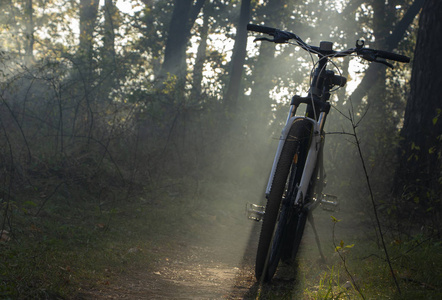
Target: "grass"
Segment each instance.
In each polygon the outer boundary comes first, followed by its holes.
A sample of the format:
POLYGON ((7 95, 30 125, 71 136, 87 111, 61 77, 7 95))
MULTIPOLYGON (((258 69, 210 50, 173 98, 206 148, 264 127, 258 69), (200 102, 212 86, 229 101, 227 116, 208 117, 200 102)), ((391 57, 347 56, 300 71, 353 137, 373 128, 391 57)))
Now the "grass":
POLYGON ((72 196, 76 202, 59 195, 45 204, 44 209, 40 210, 38 203, 26 207, 26 203, 13 203, 9 220, 13 225, 9 241, 0 242, 0 299, 45 299, 70 298, 81 292, 81 288, 92 288, 97 285, 106 285, 114 276, 123 274, 135 266, 141 265, 149 267, 159 254, 151 249, 171 244, 169 236, 182 228, 183 214, 182 206, 172 205, 172 199, 164 195, 155 195, 155 201, 146 201, 146 197, 153 198, 147 191, 145 197, 135 197, 131 199, 115 199, 114 202, 99 206, 97 201, 79 192, 72 196))
MULTIPOLYGON (((326 258, 326 264, 321 263, 319 252, 313 238, 312 230, 307 227, 298 258, 294 264, 281 266, 272 282, 250 292, 247 299, 274 299, 374 299, 442 299, 442 244, 439 239, 422 236, 415 236, 405 241, 396 240, 392 237, 386 240, 393 268, 401 290, 400 295, 397 290, 383 251, 375 242, 374 236, 370 238, 370 233, 375 231, 365 229, 346 223, 344 218, 336 236, 336 240, 333 244, 330 232, 323 232, 327 225, 323 223, 315 225, 320 232, 323 251, 326 258), (345 245, 354 243, 354 247, 341 249, 342 260, 335 250, 335 246, 339 244, 342 236, 345 245)), ((327 217, 325 212, 318 212, 317 220, 327 217)))
POLYGON ((0 292, 1 297, 24 298, 45 298, 62 297, 74 294, 77 287, 82 281, 97 280, 103 280, 111 266, 122 266, 124 262, 124 249, 109 242, 104 229, 85 222, 78 224, 62 224, 56 220, 47 218, 34 220, 31 224, 20 231, 14 231, 14 238, 10 241, 1 245, 1 272, 0 277, 1 281, 0 292))
POLYGON ((423 243, 413 240, 405 242, 392 241, 388 246, 388 250, 392 258, 392 264, 401 289, 400 295, 396 288, 382 250, 377 247, 374 243, 364 239, 355 242, 355 247, 345 250, 344 260, 332 254, 333 249, 329 247, 329 255, 328 264, 321 267, 305 252, 301 255, 299 276, 303 292, 301 299, 438 299, 442 299, 442 248, 439 242, 429 238, 423 243), (353 276, 354 284, 347 272, 347 271, 353 276), (360 289, 360 293, 356 290, 354 283, 360 289))

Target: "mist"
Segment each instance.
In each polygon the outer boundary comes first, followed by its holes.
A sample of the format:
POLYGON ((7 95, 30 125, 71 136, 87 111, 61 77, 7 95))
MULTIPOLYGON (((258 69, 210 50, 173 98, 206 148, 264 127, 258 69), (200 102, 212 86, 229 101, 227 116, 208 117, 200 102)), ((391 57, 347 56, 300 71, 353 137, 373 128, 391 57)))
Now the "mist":
MULTIPOLYGON (((404 21, 404 15, 411 13, 415 1, 347 1, 343 0, 279 1, 191 1, 81 1, 62 5, 56 0, 51 2, 21 1, 0 4, 0 144, 0 165, 1 255, 0 295, 18 299, 29 298, 103 299, 107 296, 138 298, 254 298, 261 297, 317 299, 324 293, 323 281, 335 282, 330 289, 338 294, 349 281, 348 297, 363 294, 353 286, 360 285, 367 295, 377 294, 370 287, 377 273, 355 281, 348 277, 363 257, 379 256, 380 238, 371 196, 375 199, 388 243, 402 247, 402 239, 422 233, 419 229, 433 226, 407 223, 392 192, 400 157, 398 148, 408 94, 411 66, 395 64, 395 69, 372 65, 358 57, 337 58, 330 69, 348 79, 347 86, 334 91, 330 100, 332 108, 327 120, 324 159, 327 185, 323 192, 337 196, 340 208, 332 212, 319 207, 307 224, 297 261, 278 270, 274 285, 261 286, 254 276, 254 263, 262 223, 247 218, 247 204, 266 205, 265 190, 282 129, 287 118, 291 97, 307 95, 316 59, 294 44, 278 44, 253 40, 261 35, 249 32, 240 46, 235 38, 246 31, 241 24, 253 23, 293 32, 309 44, 318 46, 321 40, 334 42, 334 51, 355 47, 356 40, 364 40, 366 46, 411 56, 414 50, 418 25, 414 15, 404 21), (345 250, 344 257, 336 254, 338 245, 345 250), (400 24, 406 29, 392 30, 391 24, 400 24)), ((391 285, 378 294, 391 295, 391 285)), ((297 113, 302 116, 306 108, 300 106, 297 113)), ((416 211, 413 221, 423 216, 416 211)))

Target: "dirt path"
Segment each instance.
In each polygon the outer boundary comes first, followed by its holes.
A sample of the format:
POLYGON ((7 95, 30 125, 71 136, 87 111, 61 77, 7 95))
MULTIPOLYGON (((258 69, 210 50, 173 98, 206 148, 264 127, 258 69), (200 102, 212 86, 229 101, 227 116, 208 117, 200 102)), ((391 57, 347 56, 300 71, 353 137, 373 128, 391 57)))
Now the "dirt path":
POLYGON ((90 290, 82 294, 82 299, 245 299, 256 287, 256 281, 253 274, 253 264, 256 248, 257 231, 260 224, 245 219, 242 214, 242 220, 236 218, 203 224, 194 238, 181 237, 173 243, 172 249, 156 249, 160 258, 146 271, 141 268, 122 277, 118 278, 108 285, 102 286, 98 289, 90 290))
MULTIPOLYGON (((173 241, 168 247, 152 249, 143 249, 143 251, 156 252, 158 258, 147 270, 140 266, 129 273, 114 279, 108 284, 82 293, 82 299, 254 299, 258 288, 254 275, 254 262, 258 237, 261 224, 246 219, 244 215, 219 214, 215 219, 207 218, 207 222, 198 222, 190 233, 183 237, 178 234, 172 234, 169 239, 173 241)), ((282 294, 289 298, 295 293, 302 292, 302 286, 296 286, 294 274, 284 275, 284 272, 278 272, 270 288, 272 293, 282 294)), ((306 260, 307 253, 317 259, 319 255, 311 228, 307 225, 306 232, 301 247, 300 260, 306 260)), ((330 219, 321 217, 317 228, 330 230, 330 219)), ((324 241, 330 238, 331 232, 324 232, 322 237, 324 241)))
POLYGON ((231 263, 214 259, 212 255, 214 250, 212 249, 192 245, 191 249, 186 249, 187 253, 186 255, 165 258, 157 263, 156 269, 135 272, 124 278, 121 278, 115 283, 103 290, 91 291, 86 299, 243 299, 255 282, 251 272, 251 268, 243 267, 239 267, 231 263))

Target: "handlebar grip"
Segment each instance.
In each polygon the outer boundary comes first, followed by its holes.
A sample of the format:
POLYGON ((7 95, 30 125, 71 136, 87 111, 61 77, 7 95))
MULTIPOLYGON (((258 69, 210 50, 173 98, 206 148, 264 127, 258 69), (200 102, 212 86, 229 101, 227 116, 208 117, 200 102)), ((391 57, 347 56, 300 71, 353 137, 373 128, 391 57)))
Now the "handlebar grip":
POLYGON ((263 33, 271 35, 274 35, 277 30, 277 29, 269 27, 259 25, 249 24, 247 26, 247 30, 252 31, 263 33))
POLYGON ((405 63, 409 63, 410 62, 410 58, 406 56, 398 54, 380 50, 377 50, 377 56, 381 58, 392 60, 405 63))

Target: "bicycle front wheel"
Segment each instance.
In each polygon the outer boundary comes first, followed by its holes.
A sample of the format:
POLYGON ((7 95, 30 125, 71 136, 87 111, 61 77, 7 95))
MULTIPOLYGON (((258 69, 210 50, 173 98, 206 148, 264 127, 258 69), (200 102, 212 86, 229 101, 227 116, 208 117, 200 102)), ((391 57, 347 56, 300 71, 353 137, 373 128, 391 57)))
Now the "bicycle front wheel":
POLYGON ((287 240, 293 237, 293 230, 297 231, 302 229, 298 226, 290 228, 298 215, 293 206, 292 202, 296 196, 298 185, 301 179, 311 139, 312 125, 308 120, 302 119, 296 119, 292 125, 285 141, 278 161, 268 197, 259 240, 256 259, 255 272, 255 277, 259 280, 266 282, 270 281, 273 277, 275 273, 284 249, 288 246, 292 251, 293 241, 287 240))

